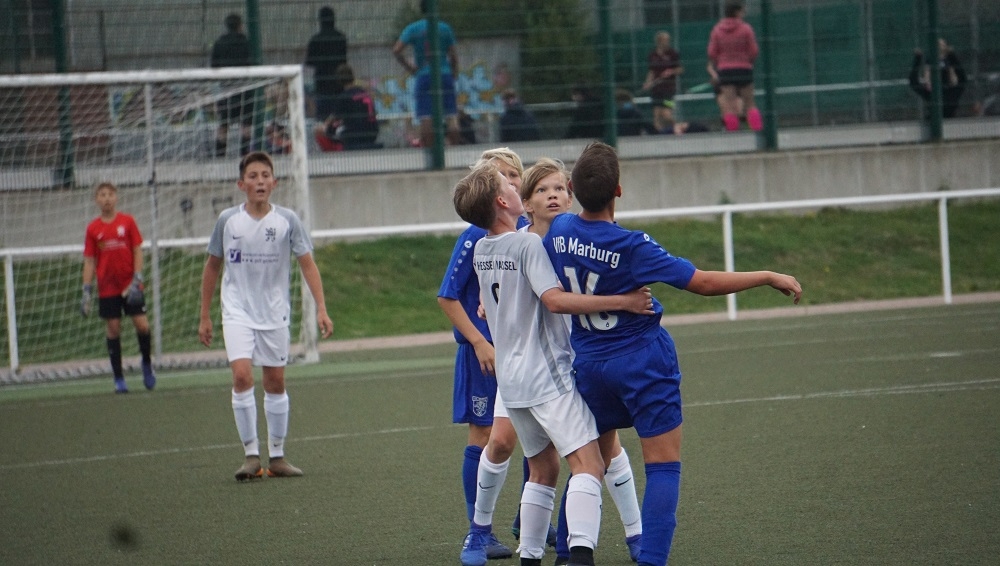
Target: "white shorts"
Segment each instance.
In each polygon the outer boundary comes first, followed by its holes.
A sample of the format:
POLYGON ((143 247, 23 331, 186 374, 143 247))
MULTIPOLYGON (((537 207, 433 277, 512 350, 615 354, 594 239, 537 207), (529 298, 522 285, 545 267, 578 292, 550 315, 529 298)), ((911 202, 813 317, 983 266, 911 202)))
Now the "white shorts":
POLYGON ((254 366, 279 367, 287 366, 290 348, 290 332, 289 327, 265 330, 259 330, 240 325, 223 324, 223 338, 229 362, 240 359, 251 359, 254 366))
POLYGON ((502 400, 502 397, 499 390, 497 390, 494 406, 494 418, 509 418, 508 412, 502 400))
POLYGON ((575 389, 550 401, 532 407, 522 408, 507 408, 508 413, 522 447, 525 457, 537 456, 551 442, 562 458, 598 438, 595 419, 591 411, 577 390, 575 389))

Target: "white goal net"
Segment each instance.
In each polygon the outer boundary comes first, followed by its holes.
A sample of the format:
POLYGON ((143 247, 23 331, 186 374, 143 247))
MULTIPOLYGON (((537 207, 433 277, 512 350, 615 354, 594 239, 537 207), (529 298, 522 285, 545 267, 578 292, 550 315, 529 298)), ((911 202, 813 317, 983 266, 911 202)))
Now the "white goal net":
MULTIPOLYGON (((94 188, 103 181, 118 186, 118 209, 135 217, 144 238, 147 308, 152 327, 154 366, 175 367, 224 364, 217 296, 212 313, 218 339, 207 352, 197 339, 200 280, 207 241, 219 212, 244 200, 236 185, 240 155, 251 149, 272 153, 279 183, 272 200, 299 213, 307 228, 311 225, 302 78, 300 66, 264 66, 220 69, 0 76, 0 257, 4 270, 0 308, 7 321, 0 328, 0 383, 25 382, 110 373, 102 322, 93 312, 87 320, 79 314, 84 228, 99 212, 94 200, 94 188)), ((301 359, 316 360, 315 310, 308 292, 303 293, 298 270, 293 268, 293 341, 301 359)), ((130 320, 123 319, 121 339, 128 377, 138 362, 138 347, 130 320)))

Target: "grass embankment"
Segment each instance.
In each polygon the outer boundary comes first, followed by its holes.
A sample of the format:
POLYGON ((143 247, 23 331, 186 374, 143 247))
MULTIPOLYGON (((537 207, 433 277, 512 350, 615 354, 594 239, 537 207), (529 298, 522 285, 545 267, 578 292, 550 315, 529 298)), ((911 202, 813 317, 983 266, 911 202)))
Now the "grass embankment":
MULTIPOLYGON (((794 274, 804 286, 804 304, 930 296, 941 293, 940 249, 936 205, 878 211, 827 209, 804 215, 743 215, 734 217, 735 266, 742 271, 766 269, 794 274)), ((450 324, 436 305, 436 294, 456 238, 423 236, 410 238, 398 237, 358 243, 333 243, 319 247, 315 254, 324 279, 328 307, 337 326, 336 338, 343 339, 448 330, 450 324)), ((950 205, 949 218, 953 288, 954 294, 1000 290, 1000 201, 950 205)), ((629 228, 645 230, 672 254, 688 258, 703 270, 724 270, 721 221, 686 220, 623 224, 629 228)), ((669 314, 725 311, 725 297, 703 298, 659 284, 653 290, 669 314)), ((741 310, 791 305, 787 298, 769 289, 753 289, 738 296, 741 310)))

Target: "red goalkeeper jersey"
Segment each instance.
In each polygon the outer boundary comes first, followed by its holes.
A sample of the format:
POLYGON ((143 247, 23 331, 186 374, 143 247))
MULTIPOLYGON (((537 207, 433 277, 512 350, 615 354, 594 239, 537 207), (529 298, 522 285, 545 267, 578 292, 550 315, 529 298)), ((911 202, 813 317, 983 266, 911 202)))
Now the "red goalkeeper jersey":
POLYGON ((143 239, 134 218, 127 214, 119 212, 111 222, 105 222, 99 217, 92 221, 86 229, 84 256, 94 258, 99 297, 104 298, 122 294, 128 287, 132 280, 134 272, 134 248, 141 245, 143 239))

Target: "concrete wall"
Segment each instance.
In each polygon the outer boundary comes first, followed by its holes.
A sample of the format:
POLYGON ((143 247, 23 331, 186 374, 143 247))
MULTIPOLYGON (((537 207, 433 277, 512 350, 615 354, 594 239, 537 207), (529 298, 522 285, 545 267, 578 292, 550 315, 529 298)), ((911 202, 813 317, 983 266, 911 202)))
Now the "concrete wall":
MULTIPOLYGON (((657 159, 626 160, 622 164, 623 195, 618 206, 619 211, 719 204, 723 192, 731 202, 746 203, 936 191, 945 187, 952 190, 994 187, 1000 186, 1000 140, 878 147, 657 159)), ((465 173, 464 169, 444 171, 383 175, 329 177, 312 177, 311 186, 314 209, 314 228, 320 229, 459 221, 450 201, 450 189, 465 173)))

